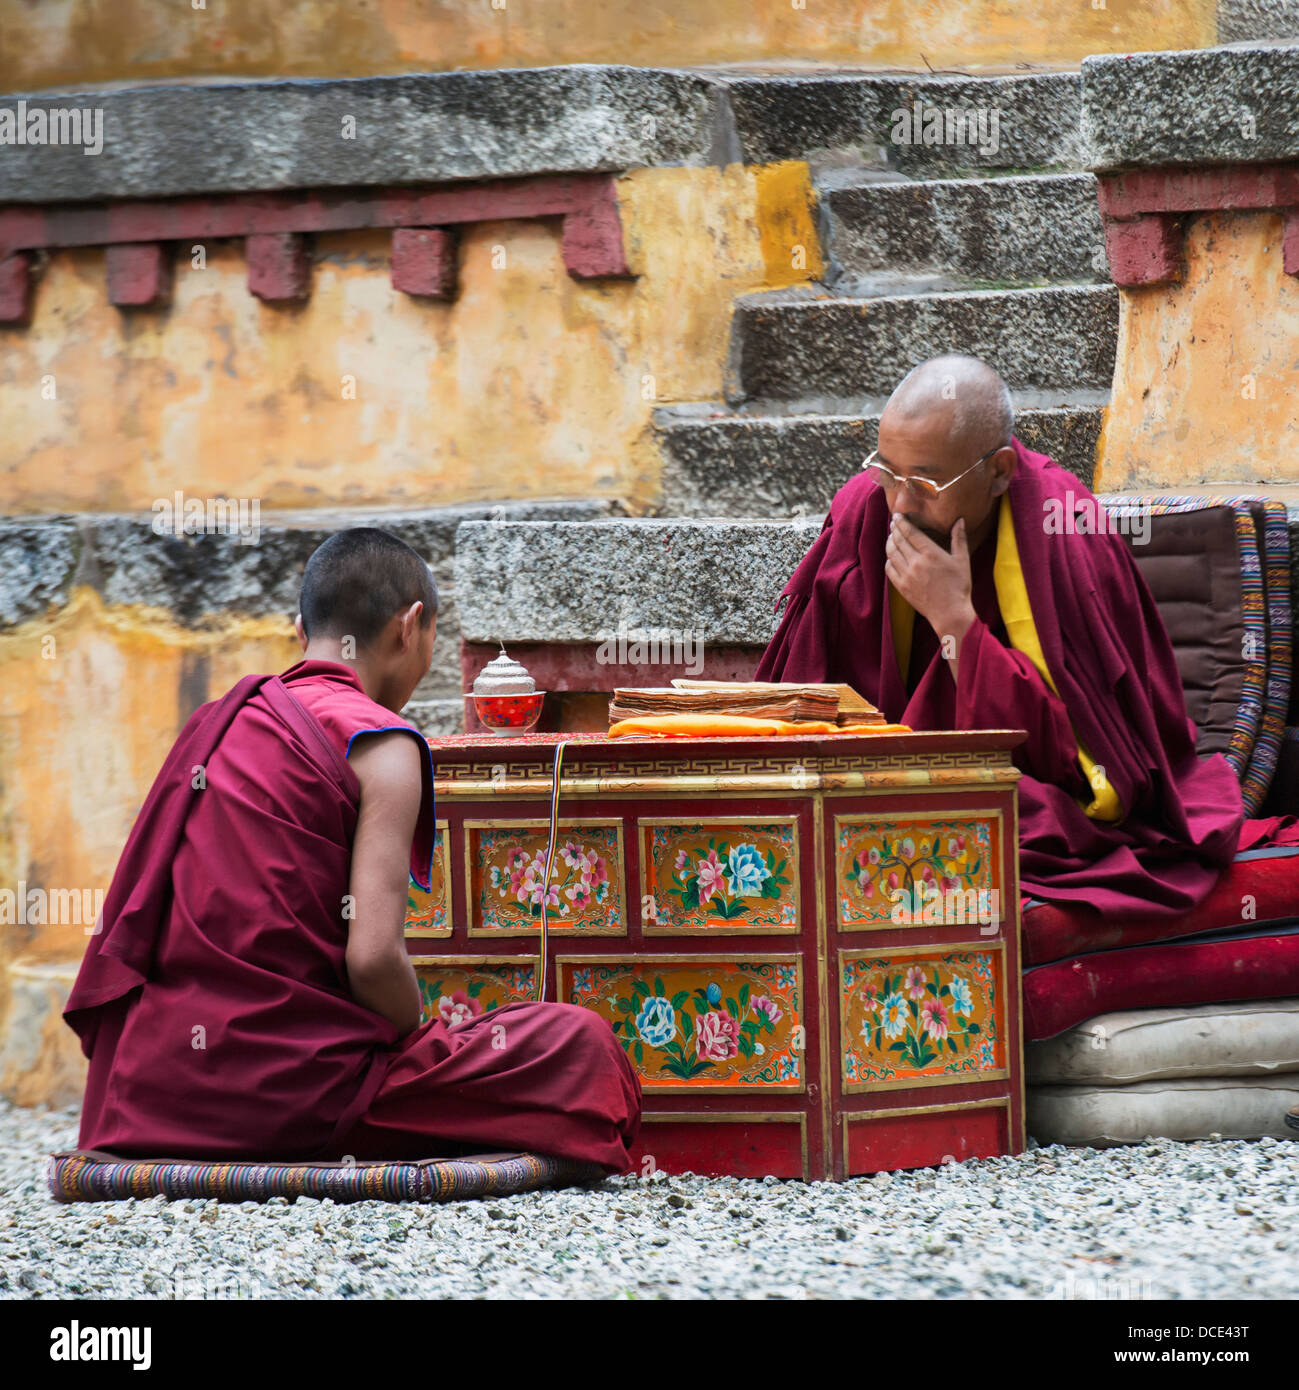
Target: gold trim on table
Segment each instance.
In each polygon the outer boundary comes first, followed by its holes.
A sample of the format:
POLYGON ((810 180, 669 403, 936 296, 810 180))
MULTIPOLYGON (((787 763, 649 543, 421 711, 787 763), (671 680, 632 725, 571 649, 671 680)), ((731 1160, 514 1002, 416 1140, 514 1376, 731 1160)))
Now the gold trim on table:
MULTIPOLYGON (((561 797, 573 796, 716 792, 723 793, 769 792, 779 794, 827 791, 867 791, 1016 785, 1021 775, 1005 749, 943 752, 932 750, 905 754, 835 753, 798 757, 796 748, 783 755, 681 757, 677 759, 637 758, 635 772, 627 772, 627 756, 583 760, 580 768, 561 775, 561 797)), ((492 762, 437 762, 435 749, 434 795, 486 799, 514 796, 550 798, 551 775, 549 767, 502 776, 502 770, 509 767, 508 750, 492 762)))

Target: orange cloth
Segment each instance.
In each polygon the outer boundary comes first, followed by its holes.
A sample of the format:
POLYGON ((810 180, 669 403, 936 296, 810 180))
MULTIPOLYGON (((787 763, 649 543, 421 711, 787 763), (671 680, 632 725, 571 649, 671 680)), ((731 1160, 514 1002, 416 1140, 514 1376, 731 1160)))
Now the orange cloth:
POLYGON ((669 737, 711 737, 750 734, 765 736, 808 734, 870 734, 912 732, 909 726, 889 724, 878 725, 864 724, 837 725, 823 721, 789 721, 771 718, 718 714, 676 714, 649 717, 629 718, 615 722, 608 730, 608 737, 655 735, 669 737))

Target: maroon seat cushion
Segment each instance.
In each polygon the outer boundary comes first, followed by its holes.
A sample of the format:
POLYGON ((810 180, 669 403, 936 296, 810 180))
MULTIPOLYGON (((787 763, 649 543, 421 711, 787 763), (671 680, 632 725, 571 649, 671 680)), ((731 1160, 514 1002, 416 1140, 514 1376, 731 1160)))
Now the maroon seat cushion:
POLYGON ((1227 868, 1203 904, 1180 917, 1153 921, 1139 918, 1109 919, 1091 905, 1036 904, 1025 908, 1022 918, 1022 949, 1026 968, 1086 953, 1163 941, 1216 931, 1289 922, 1299 916, 1299 845, 1244 852, 1227 868))
POLYGON ((1046 1039, 1097 1015, 1117 1011, 1299 995, 1299 926, 1222 939, 1194 939, 1092 953, 1027 969, 1023 977, 1024 1037, 1031 1042, 1046 1039))

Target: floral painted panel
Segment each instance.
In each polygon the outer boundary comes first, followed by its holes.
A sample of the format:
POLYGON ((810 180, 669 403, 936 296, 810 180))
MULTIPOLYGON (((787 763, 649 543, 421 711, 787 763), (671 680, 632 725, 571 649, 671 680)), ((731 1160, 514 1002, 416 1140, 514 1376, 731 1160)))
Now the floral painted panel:
POLYGON ((436 961, 416 963, 415 968, 421 996, 421 1024, 437 1017, 453 1028, 504 1004, 531 1001, 535 987, 535 964, 518 962, 470 964, 436 961))
MULTIPOLYGON (((576 825, 558 829, 555 856, 547 897, 549 930, 561 933, 621 934, 626 931, 620 825, 576 825)), ((475 912, 471 929, 479 931, 539 931, 549 828, 497 827, 467 829, 475 912)))
POLYGON ((891 958, 866 956, 842 958, 841 1007, 844 1083, 902 1083, 922 1078, 976 1079, 981 1072, 1004 1072, 1007 1062, 1003 1014, 1003 959, 1001 951, 936 949, 932 952, 891 958))
POLYGON ((846 930, 895 926, 991 923, 999 919, 992 822, 980 819, 916 819, 902 821, 840 820, 837 831, 837 881, 840 927, 846 930))
POLYGON ((796 963, 731 963, 679 960, 631 963, 565 963, 562 996, 567 1002, 591 1008, 609 1022, 646 1088, 802 1089, 805 1040, 801 1016, 800 966, 796 963))
POLYGON ((796 826, 792 823, 738 823, 730 824, 645 825, 641 827, 647 904, 642 923, 647 930, 704 930, 719 926, 758 930, 797 926, 796 826))
POLYGON ((446 936, 451 934, 446 828, 440 825, 436 828, 430 882, 430 891, 426 892, 411 878, 408 883, 408 896, 405 929, 407 935, 446 936))

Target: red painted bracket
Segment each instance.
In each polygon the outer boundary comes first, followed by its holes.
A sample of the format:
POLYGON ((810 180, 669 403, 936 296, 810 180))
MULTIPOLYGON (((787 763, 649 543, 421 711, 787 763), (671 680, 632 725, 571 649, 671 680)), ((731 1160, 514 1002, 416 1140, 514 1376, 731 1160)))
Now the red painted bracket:
POLYGON ((1111 277, 1116 285, 1140 286, 1180 281, 1182 277, 1183 234, 1180 218, 1170 214, 1147 214, 1128 221, 1104 220, 1105 242, 1111 277))
POLYGON ((26 251, 17 251, 0 260, 0 321, 25 326, 30 320, 32 298, 31 281, 31 268, 32 256, 26 251))
POLYGON ((296 233, 276 232, 247 236, 245 244, 248 290, 263 301, 275 302, 303 301, 309 297, 311 284, 311 261, 305 237, 296 233))
POLYGON ((107 248, 106 263, 109 302, 118 307, 129 308, 160 305, 168 299, 170 287, 170 263, 169 248, 156 241, 111 245, 107 248))
POLYGON ((457 283, 456 239, 453 233, 437 228, 395 228, 392 235, 391 280, 394 288, 407 294, 449 301, 454 297, 457 283))
POLYGON ((0 322, 23 323, 30 312, 30 285, 25 281, 27 252, 99 245, 113 248, 123 308, 157 302, 165 292, 161 248, 171 241, 185 246, 217 239, 245 238, 250 291, 268 302, 298 301, 311 292, 308 234, 369 228, 394 229, 393 273, 395 286, 407 293, 445 299, 454 293, 454 242, 448 228, 473 222, 547 218, 562 219, 561 244, 566 270, 575 278, 630 277, 613 174, 552 175, 425 188, 246 194, 194 198, 0 208, 0 322), (128 256, 125 251, 144 243, 159 249, 128 256), (149 300, 134 298, 153 288, 149 300))
POLYGON ((1107 253, 1113 282, 1122 286, 1141 286, 1180 280, 1182 271, 1182 214, 1203 212, 1273 210, 1284 212, 1283 263, 1286 274, 1299 273, 1299 164, 1222 165, 1197 169, 1155 169, 1098 176, 1098 201, 1105 227, 1107 253))
POLYGON ((1292 275, 1299 275, 1299 209, 1290 209, 1285 216, 1283 226, 1283 268, 1285 273, 1292 275))
POLYGON ((564 218, 562 232, 562 247, 565 266, 572 277, 583 279, 606 277, 629 277, 631 273, 626 262, 621 226, 612 179, 607 179, 583 207, 573 209, 564 218))

